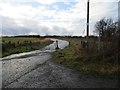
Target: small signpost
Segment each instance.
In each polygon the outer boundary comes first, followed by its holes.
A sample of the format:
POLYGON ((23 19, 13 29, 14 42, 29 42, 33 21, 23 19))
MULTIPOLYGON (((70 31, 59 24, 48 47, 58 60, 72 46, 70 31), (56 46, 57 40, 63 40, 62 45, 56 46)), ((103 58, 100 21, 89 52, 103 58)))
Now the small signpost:
POLYGON ((58 44, 58 40, 56 40, 56 49, 59 49, 58 44))

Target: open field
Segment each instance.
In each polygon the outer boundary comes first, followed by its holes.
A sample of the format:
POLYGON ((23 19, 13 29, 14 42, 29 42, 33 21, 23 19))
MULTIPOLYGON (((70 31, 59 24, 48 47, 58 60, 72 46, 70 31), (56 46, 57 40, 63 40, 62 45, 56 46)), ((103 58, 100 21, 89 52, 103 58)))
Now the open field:
POLYGON ((59 63, 64 65, 65 66, 73 69, 83 73, 89 73, 95 75, 108 76, 113 77, 117 77, 119 72, 120 75, 120 63, 118 61, 120 54, 120 52, 118 52, 117 46, 118 45, 114 43, 114 45, 109 42, 108 40, 104 41, 104 39, 101 43, 101 49, 102 50, 98 51, 97 43, 98 44, 97 40, 99 39, 95 38, 90 38, 89 41, 90 41, 89 44, 89 48, 87 51, 83 45, 82 47, 81 41, 84 41, 85 38, 61 38, 68 41, 70 42, 70 43, 69 47, 66 48, 62 50, 57 50, 53 55, 54 60, 59 63), (110 47, 112 46, 113 48, 110 47))
POLYGON ((0 43, 1 45, 2 43, 2 57, 8 56, 8 55, 17 53, 28 52, 30 51, 39 49, 53 42, 49 39, 47 38, 41 38, 27 37, 3 37, 0 43))

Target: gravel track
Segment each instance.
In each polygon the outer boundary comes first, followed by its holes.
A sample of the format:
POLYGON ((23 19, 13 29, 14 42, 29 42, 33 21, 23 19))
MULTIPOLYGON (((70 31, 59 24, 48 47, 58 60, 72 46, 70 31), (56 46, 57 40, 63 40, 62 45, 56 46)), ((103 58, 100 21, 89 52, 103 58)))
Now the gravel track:
MULTIPOLYGON (((3 65, 2 70, 2 87, 5 88, 117 88, 118 86, 118 80, 114 79, 106 78, 94 77, 96 76, 80 74, 59 64, 55 63, 52 59, 52 52, 56 51, 55 50, 55 46, 54 43, 46 47, 41 50, 38 50, 27 53, 17 54, 13 55, 3 58, 1 62, 2 62, 3 65)), ((62 49, 69 45, 67 41, 59 40, 58 39, 59 47, 62 49)), ((57 39, 51 39, 54 41, 57 39)))

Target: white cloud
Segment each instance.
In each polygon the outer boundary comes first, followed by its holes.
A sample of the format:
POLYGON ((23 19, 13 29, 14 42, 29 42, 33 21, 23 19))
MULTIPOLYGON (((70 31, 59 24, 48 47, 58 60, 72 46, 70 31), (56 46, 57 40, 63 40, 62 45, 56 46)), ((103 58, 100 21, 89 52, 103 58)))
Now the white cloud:
MULTIPOLYGON (((3 27, 4 25, 3 29, 6 30, 2 32, 5 34, 9 33, 14 34, 38 34, 42 35, 51 34, 62 35, 66 34, 71 35, 82 35, 84 30, 86 30, 86 13, 87 9, 86 0, 75 0, 79 2, 77 3, 68 9, 66 10, 62 10, 58 8, 60 7, 54 6, 53 5, 54 9, 50 9, 49 7, 46 7, 46 5, 49 5, 60 1, 56 0, 36 0, 40 5, 35 7, 34 5, 34 7, 28 3, 24 4, 20 3, 0 3, 0 15, 7 18, 9 20, 5 21, 4 19, 3 27), (41 5, 42 3, 44 5, 41 5), (8 25, 5 25, 6 24, 8 25), (21 30, 22 29, 24 30, 21 30), (12 32, 14 33, 11 33, 12 32)), ((91 31, 90 31, 92 34, 92 30, 93 32, 95 22, 99 20, 104 17, 117 17, 117 3, 107 2, 107 0, 103 0, 106 2, 93 2, 93 0, 90 4, 90 22, 91 28, 90 26, 91 31)), ((68 1, 63 0, 64 2, 68 3, 68 1)), ((116 1, 118 0, 113 0, 116 1)), ((68 0, 70 1, 72 0, 68 0)))
MULTIPOLYGON (((118 2, 120 0, 89 0, 91 2, 118 2)), ((74 0, 77 2, 87 2, 88 0, 74 0)), ((69 0, 71 1, 73 0, 69 0)))
POLYGON ((36 0, 37 2, 41 4, 48 5, 53 4, 57 2, 64 2, 65 4, 69 4, 69 2, 74 2, 74 0, 36 0))
POLYGON ((27 33, 27 35, 38 35, 38 34, 34 32, 29 32, 31 33, 27 33))
POLYGON ((52 4, 56 2, 58 0, 36 0, 38 3, 43 4, 52 4))
POLYGON ((0 10, 0 15, 9 17, 14 18, 30 18, 36 15, 37 11, 34 7, 33 9, 32 6, 24 5, 20 4, 22 5, 17 5, 17 2, 15 6, 10 3, 0 3, 0 7, 1 11, 0 10))

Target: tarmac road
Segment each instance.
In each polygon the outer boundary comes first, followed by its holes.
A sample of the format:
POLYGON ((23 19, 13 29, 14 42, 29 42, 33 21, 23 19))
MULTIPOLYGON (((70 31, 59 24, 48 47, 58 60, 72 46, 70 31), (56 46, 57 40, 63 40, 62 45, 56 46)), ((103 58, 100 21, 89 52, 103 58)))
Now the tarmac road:
MULTIPOLYGON (((59 64, 55 63, 52 59, 52 52, 56 51, 55 50, 55 42, 54 43, 46 47, 41 50, 38 50, 26 53, 16 54, 3 58, 1 62, 2 62, 2 87, 5 88, 114 88, 118 87, 118 80, 114 79, 106 78, 94 77, 96 76, 88 75, 78 74, 78 73, 59 64)), ((65 48, 69 43, 66 41, 62 40, 58 40, 58 44, 61 49, 65 48)), ((56 41, 56 39, 52 39, 53 41, 56 41)))

